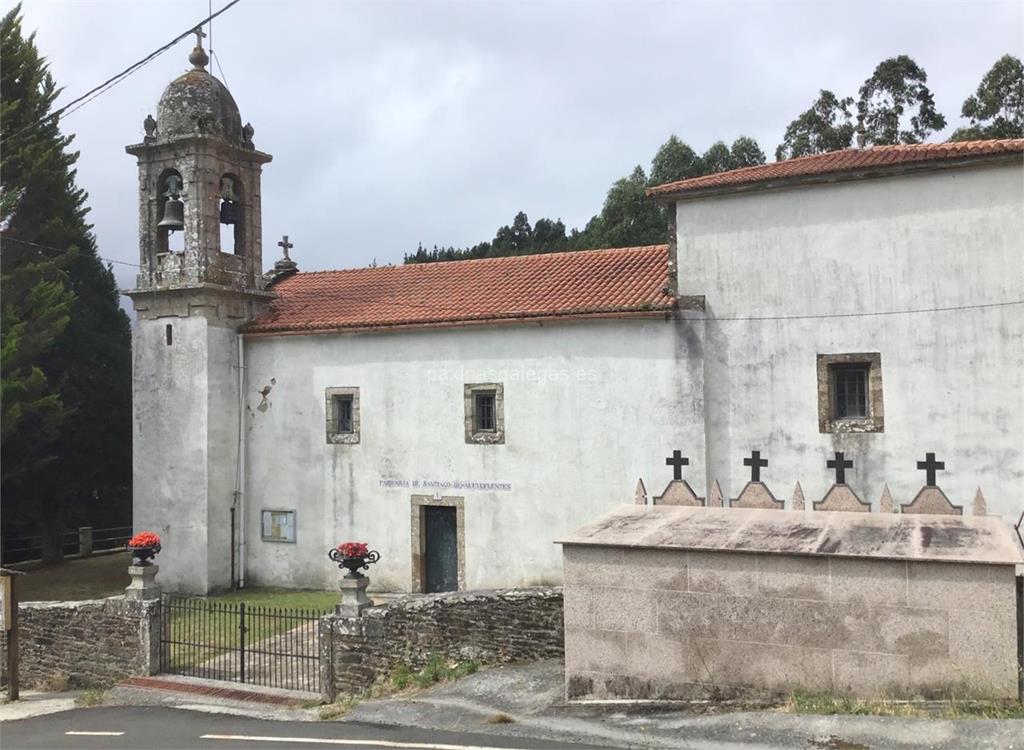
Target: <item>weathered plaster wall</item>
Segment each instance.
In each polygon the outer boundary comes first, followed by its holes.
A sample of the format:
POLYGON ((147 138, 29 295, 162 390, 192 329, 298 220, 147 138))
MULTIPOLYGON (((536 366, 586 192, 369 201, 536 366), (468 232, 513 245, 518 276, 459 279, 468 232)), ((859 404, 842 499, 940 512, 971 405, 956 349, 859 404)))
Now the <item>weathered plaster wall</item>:
POLYGON ((965 306, 1020 300, 1024 294, 1024 179, 1019 165, 947 170, 924 174, 680 202, 677 206, 679 282, 682 295, 705 295, 708 321, 690 323, 706 329, 707 466, 709 478, 719 480, 726 497, 735 497, 750 476, 741 459, 757 448, 771 463, 761 476, 779 498, 789 498, 798 479, 809 502, 821 499, 834 479, 824 462, 833 450, 843 451, 856 462, 846 481, 864 499, 876 505, 887 481, 897 503, 908 503, 925 481, 915 464, 929 450, 947 465, 938 482, 953 502, 968 506, 980 484, 991 512, 1013 519, 1020 512, 1024 462, 1024 306, 867 317, 784 320, 728 320, 734 318, 822 315, 965 306), (885 416, 885 433, 835 435, 818 432, 816 354, 880 352, 885 416))
POLYGON ((688 699, 757 691, 784 693, 797 689, 869 697, 960 696, 1015 698, 1017 694, 1015 587, 1013 566, 956 564, 865 559, 565 546, 565 675, 568 697, 688 699))
MULTIPOLYGON (((19 608, 19 677, 23 688, 58 689, 63 684, 73 687, 105 686, 129 676, 154 674, 158 669, 159 615, 158 602, 126 602, 122 598, 91 601, 22 603, 19 608)), ((0 664, 6 665, 7 642, 5 638, 0 643, 0 664)))
POLYGON ((160 559, 160 581, 165 590, 205 591, 230 586, 230 509, 233 498, 237 444, 237 336, 231 328, 211 324, 204 315, 185 317, 171 316, 136 320, 133 335, 134 376, 133 381, 134 434, 133 447, 133 528, 158 532, 166 552, 160 559), (172 345, 166 343, 166 325, 172 325, 172 345))
POLYGON ((422 669, 433 655, 461 661, 472 660, 485 665, 561 657, 563 653, 563 620, 561 591, 555 587, 426 595, 400 599, 365 611, 360 618, 325 617, 321 621, 321 648, 322 690, 329 701, 338 693, 357 694, 390 675, 399 664, 413 670, 422 669))
POLYGON ((369 573, 377 590, 411 590, 411 496, 438 493, 465 497, 465 586, 470 589, 559 583, 561 576, 560 555, 552 540, 631 497, 637 477, 671 479, 663 458, 678 446, 692 452, 687 476, 702 476, 702 434, 701 341, 672 321, 650 319, 411 331, 368 335, 262 337, 246 340, 248 581, 257 584, 334 587, 339 573, 326 558, 328 548, 345 539, 365 540, 383 556, 369 573), (506 442, 496 445, 466 444, 464 424, 464 383, 503 382, 506 442), (328 444, 325 437, 325 389, 350 386, 360 387, 361 441, 356 445, 328 444), (297 545, 260 540, 260 510, 294 508, 297 512, 297 545), (512 491, 381 485, 381 480, 509 482, 512 491), (258 392, 270 385, 265 401, 258 392))

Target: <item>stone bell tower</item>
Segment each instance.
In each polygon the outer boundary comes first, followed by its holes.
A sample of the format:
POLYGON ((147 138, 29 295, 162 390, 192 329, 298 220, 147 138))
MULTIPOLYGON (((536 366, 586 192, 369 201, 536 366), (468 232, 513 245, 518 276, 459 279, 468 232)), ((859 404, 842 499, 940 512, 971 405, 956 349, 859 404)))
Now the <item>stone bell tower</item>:
POLYGON ((159 100, 156 119, 146 117, 143 142, 125 149, 138 160, 140 268, 135 289, 128 292, 138 317, 133 331, 133 503, 135 528, 155 531, 162 537, 161 584, 168 590, 204 592, 230 586, 237 558, 238 525, 236 471, 239 454, 240 350, 238 328, 263 311, 273 295, 263 288, 260 200, 261 169, 272 157, 253 148, 253 127, 242 124, 238 108, 226 87, 205 69, 209 59, 202 47, 202 32, 197 30, 197 44, 188 58, 193 68, 170 83, 159 100))

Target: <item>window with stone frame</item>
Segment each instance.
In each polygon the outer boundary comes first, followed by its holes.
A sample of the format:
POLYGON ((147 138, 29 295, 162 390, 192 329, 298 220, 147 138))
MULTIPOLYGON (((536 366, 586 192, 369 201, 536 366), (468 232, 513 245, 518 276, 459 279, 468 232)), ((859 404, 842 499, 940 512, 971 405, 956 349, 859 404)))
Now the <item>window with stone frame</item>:
POLYGON ((503 383, 476 383, 464 385, 465 431, 465 439, 467 444, 504 444, 505 438, 503 383))
POLYGON ((817 369, 819 428, 820 433, 853 433, 884 432, 884 413, 880 353, 818 354, 817 359, 817 369))
POLYGON ((326 442, 330 444, 358 444, 360 440, 360 400, 358 387, 332 387, 326 389, 326 442))

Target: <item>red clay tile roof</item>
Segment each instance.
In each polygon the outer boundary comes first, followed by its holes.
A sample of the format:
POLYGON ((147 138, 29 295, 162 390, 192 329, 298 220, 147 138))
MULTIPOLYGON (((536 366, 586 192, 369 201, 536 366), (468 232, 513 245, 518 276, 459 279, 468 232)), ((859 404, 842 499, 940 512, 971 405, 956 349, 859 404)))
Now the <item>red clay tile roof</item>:
POLYGON ((676 299, 663 291, 668 279, 669 254, 667 245, 650 246, 331 271, 298 273, 276 283, 271 289, 278 294, 267 313, 246 326, 246 333, 337 331, 403 326, 432 326, 525 319, 633 314, 672 310, 676 299))
POLYGON ((1024 138, 946 143, 879 146, 861 149, 848 149, 724 172, 660 185, 646 190, 649 196, 672 196, 742 187, 769 187, 773 183, 798 178, 812 178, 839 175, 849 172, 877 171, 881 169, 914 165, 925 167, 946 161, 959 161, 982 157, 994 157, 1024 152, 1024 138))

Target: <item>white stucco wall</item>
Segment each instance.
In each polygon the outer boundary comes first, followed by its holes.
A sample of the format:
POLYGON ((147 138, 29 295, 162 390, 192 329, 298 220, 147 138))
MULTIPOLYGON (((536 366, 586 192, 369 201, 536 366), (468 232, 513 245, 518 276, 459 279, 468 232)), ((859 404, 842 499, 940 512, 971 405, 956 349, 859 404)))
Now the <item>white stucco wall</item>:
POLYGON ((675 447, 688 451, 692 461, 686 476, 703 477, 703 439, 701 342, 663 318, 439 329, 359 335, 255 337, 246 339, 247 465, 247 584, 334 587, 339 573, 325 555, 339 541, 360 540, 381 552, 382 558, 370 573, 377 590, 409 590, 411 583, 410 496, 435 493, 465 497, 466 584, 469 589, 560 582, 561 557, 552 540, 631 498, 637 478, 643 475, 651 493, 660 493, 672 473, 663 460, 675 447), (465 444, 463 393, 464 382, 503 382, 506 438, 503 445, 465 444), (359 386, 361 407, 361 442, 357 445, 328 445, 325 436, 325 388, 359 386), (260 510, 294 508, 297 512, 297 544, 260 541, 260 510), (511 492, 380 486, 384 479, 490 482, 510 482, 511 492), (257 391, 274 382, 264 405, 257 391))
POLYGON ((938 481, 953 502, 969 507, 979 485, 992 512, 1014 519, 1024 506, 1024 306, 878 316, 781 320, 725 320, 731 318, 828 315, 979 305, 1024 299, 1024 174, 1018 165, 952 169, 923 174, 679 202, 676 207, 680 294, 706 296, 706 325, 707 459, 710 478, 718 478, 727 497, 735 497, 750 476, 741 459, 755 448, 771 461, 761 476, 780 498, 789 498, 798 479, 809 503, 821 499, 834 477, 824 464, 834 450, 844 451, 856 462, 846 481, 865 500, 876 504, 886 482, 898 504, 909 502, 925 480, 915 463, 929 450, 947 464, 938 481), (886 431, 881 434, 839 435, 819 433, 816 382, 817 353, 881 352, 886 431))
POLYGON ((204 316, 172 317, 136 321, 133 333, 133 522, 135 530, 150 530, 159 533, 166 553, 158 557, 161 584, 169 591, 203 591, 230 586, 230 508, 233 497, 237 435, 236 334, 232 329, 210 325, 204 316), (166 325, 173 326, 172 345, 166 344, 166 325))

